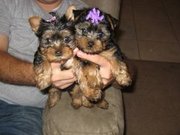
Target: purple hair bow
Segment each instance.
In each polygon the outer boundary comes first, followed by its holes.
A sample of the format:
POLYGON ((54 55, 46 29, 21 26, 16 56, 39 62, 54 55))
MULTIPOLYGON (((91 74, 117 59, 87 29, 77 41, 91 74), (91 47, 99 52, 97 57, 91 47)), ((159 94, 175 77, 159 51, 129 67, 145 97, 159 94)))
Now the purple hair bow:
POLYGON ((93 23, 95 25, 99 24, 104 18, 104 15, 100 15, 100 10, 99 10, 95 8, 94 8, 92 9, 91 9, 86 17, 86 20, 90 20, 92 24, 93 23))
POLYGON ((56 21, 56 16, 51 16, 52 17, 48 19, 45 21, 51 23, 56 21))

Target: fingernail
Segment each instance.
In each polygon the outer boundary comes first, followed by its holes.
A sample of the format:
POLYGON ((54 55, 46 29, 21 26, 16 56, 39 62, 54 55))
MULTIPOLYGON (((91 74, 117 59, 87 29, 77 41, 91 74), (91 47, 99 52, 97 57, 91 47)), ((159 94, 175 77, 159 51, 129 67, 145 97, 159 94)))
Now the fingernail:
POLYGON ((80 51, 78 51, 77 54, 77 56, 81 56, 80 57, 84 54, 80 51))
POLYGON ((78 48, 75 48, 73 51, 75 54, 78 50, 78 48))

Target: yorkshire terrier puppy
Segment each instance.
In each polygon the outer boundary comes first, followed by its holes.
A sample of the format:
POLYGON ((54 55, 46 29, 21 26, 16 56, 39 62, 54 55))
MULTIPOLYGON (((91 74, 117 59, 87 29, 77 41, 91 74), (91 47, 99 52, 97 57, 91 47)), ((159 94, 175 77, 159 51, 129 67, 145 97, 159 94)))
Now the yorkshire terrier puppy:
MULTIPOLYGON (((120 86, 127 86, 131 84, 131 78, 126 65, 123 61, 121 52, 118 46, 115 42, 115 30, 117 27, 118 21, 110 15, 102 11, 97 8, 90 8, 79 10, 75 10, 75 7, 71 6, 70 10, 69 20, 73 21, 75 25, 75 37, 76 47, 82 51, 88 54, 92 55, 97 54, 107 59, 111 64, 112 74, 115 79, 120 86)), ((77 78, 80 90, 74 91, 76 96, 74 102, 74 107, 78 108, 78 107, 82 106, 91 107, 95 104, 99 107, 104 109, 108 109, 108 103, 105 99, 105 95, 104 93, 105 87, 103 84, 102 79, 100 73, 100 66, 96 64, 86 60, 82 59, 76 57, 74 61, 75 71, 74 71, 77 78)))
POLYGON ((29 22, 32 29, 35 33, 38 38, 39 42, 39 46, 38 49, 35 54, 34 59, 33 65, 34 65, 35 78, 37 85, 37 87, 41 90, 49 89, 48 105, 50 108, 54 106, 58 101, 59 100, 61 95, 61 91, 52 85, 51 80, 52 73, 51 64, 52 62, 56 62, 61 63, 62 66, 59 68, 64 68, 65 66, 63 65, 67 65, 70 69, 70 65, 68 65, 72 60, 74 45, 74 34, 72 28, 70 24, 67 20, 65 16, 61 17, 61 19, 58 15, 51 13, 52 17, 49 19, 45 20, 38 16, 33 16, 29 18, 29 22))

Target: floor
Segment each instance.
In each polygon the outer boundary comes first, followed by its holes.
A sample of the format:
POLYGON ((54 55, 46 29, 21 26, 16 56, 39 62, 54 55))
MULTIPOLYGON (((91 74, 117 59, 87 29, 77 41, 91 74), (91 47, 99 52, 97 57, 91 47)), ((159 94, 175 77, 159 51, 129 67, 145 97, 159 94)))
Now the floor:
POLYGON ((180 135, 180 82, 179 84, 180 76, 180 63, 164 62, 153 62, 138 60, 133 60, 134 65, 137 67, 137 76, 136 80, 132 86, 127 89, 123 90, 123 95, 125 111, 126 135, 180 135))
POLYGON ((120 21, 121 33, 122 33, 120 38, 119 43, 123 52, 131 59, 140 60, 158 61, 167 62, 171 62, 180 63, 180 0, 122 0, 121 16, 120 21))

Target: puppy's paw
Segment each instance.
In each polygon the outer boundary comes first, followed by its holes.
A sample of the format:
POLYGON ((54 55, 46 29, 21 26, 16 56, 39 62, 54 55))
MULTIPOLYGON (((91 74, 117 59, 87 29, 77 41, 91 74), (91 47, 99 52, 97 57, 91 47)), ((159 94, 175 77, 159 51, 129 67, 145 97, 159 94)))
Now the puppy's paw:
POLYGON ((131 85, 132 81, 130 75, 126 74, 128 75, 121 76, 121 75, 116 77, 116 81, 117 81, 119 85, 123 86, 127 86, 131 85))
POLYGON ((71 104, 74 109, 79 109, 82 105, 82 100, 78 98, 74 99, 72 99, 72 103, 71 104))
POLYGON ((48 94, 49 98, 48 96, 48 102, 47 100, 49 108, 51 108, 55 106, 60 99, 61 98, 61 94, 60 90, 59 90, 55 88, 51 88, 49 91, 49 96, 48 94))
POLYGON ((97 104, 98 107, 104 109, 108 109, 109 107, 109 103, 104 99, 99 102, 97 104))
POLYGON ((82 98, 82 105, 85 107, 90 108, 94 107, 94 106, 84 95, 82 98))

